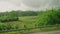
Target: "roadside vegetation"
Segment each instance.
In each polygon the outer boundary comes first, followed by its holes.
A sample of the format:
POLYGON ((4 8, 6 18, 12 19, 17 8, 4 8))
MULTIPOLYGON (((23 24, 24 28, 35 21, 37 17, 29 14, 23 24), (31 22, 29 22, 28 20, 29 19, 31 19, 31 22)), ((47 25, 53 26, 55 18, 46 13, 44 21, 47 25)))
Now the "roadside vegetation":
MULTIPOLYGON (((10 32, 9 33, 7 32, 4 33, 9 34, 11 33, 11 34, 15 33, 15 34, 20 33, 22 34, 22 32, 27 33, 25 32, 29 33, 27 32, 33 32, 44 31, 55 30, 59 30, 60 28, 60 24, 59 26, 60 22, 60 9, 49 9, 51 10, 39 11, 19 11, 21 10, 16 11, 12 10, 11 12, 1 12, 0 15, 0 31, 5 30, 17 29, 21 29, 19 28, 24 29, 25 28, 28 30, 21 30, 13 32, 14 33, 10 32), (39 29, 40 26, 45 26, 45 29, 44 27, 40 28, 39 29), (28 29, 26 28, 34 28, 36 29, 28 29), (55 25, 53 26, 49 26, 48 28, 48 25, 55 25), (36 28, 36 27, 37 27, 38 28, 36 28), (16 33, 16 32, 17 32, 18 33, 16 33)), ((3 34, 2 32, 1 34, 3 34)))

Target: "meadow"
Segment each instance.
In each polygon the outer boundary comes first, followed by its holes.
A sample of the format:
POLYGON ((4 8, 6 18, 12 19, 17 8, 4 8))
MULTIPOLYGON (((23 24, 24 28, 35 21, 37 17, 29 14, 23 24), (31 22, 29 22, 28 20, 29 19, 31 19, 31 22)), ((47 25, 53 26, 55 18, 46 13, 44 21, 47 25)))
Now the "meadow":
POLYGON ((18 12, 14 11, 2 13, 0 13, 0 30, 0 34, 26 34, 31 32, 35 32, 46 31, 56 30, 60 30, 60 9, 51 9, 53 10, 40 11, 41 12, 37 11, 36 12, 32 11, 22 12, 16 11, 18 12), (13 30, 16 29, 15 31, 9 31, 8 33, 8 30, 13 30), (7 32, 1 32, 2 31, 4 30, 7 30, 7 32), (24 29, 25 27, 25 30, 17 30, 20 29, 24 29), (32 29, 27 29, 29 28, 34 28, 32 29), (52 25, 53 26, 48 26, 48 25, 52 25), (45 27, 40 27, 40 26, 44 26, 45 27))
MULTIPOLYGON (((30 32, 51 31, 51 30, 59 30, 60 29, 60 26, 57 27, 57 26, 53 26, 53 27, 45 27, 45 28, 41 28, 41 29, 40 28, 35 28, 35 23, 38 16, 25 16, 25 17, 19 17, 19 21, 8 22, 8 23, 6 22, 2 24, 3 25, 5 24, 5 25, 8 24, 7 26, 9 27, 10 26, 9 24, 11 24, 12 27, 10 27, 10 29, 15 29, 16 28, 16 29, 22 28, 23 29, 23 28, 34 28, 34 29, 30 29, 30 30, 29 29, 26 29, 26 30, 19 30, 19 31, 17 30, 17 31, 11 31, 11 32, 1 32, 0 34, 24 34, 24 33, 30 33, 30 32), (24 25, 26 25, 24 26, 24 25), (16 27, 16 26, 18 26, 16 27), (9 25, 9 26, 8 25, 9 25)), ((5 29, 4 26, 2 28, 3 31, 5 29)), ((8 31, 9 29, 6 29, 8 31)), ((1 24, 1 23, 0 23, 1 24)), ((1 27, 1 26, 0 26, 1 27)))

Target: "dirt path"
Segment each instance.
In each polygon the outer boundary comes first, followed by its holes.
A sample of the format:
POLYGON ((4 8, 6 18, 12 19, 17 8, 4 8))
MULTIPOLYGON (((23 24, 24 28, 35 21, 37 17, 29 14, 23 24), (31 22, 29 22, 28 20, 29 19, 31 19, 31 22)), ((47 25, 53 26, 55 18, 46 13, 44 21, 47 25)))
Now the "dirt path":
POLYGON ((55 30, 57 31, 52 31, 44 32, 32 33, 29 34, 60 34, 60 30, 55 30))

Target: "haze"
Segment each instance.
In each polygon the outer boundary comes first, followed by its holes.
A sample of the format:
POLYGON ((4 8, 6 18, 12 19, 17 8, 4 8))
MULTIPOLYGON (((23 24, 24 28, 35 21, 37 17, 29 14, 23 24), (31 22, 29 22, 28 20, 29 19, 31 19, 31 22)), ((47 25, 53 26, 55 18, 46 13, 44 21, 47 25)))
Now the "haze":
POLYGON ((47 8, 56 7, 60 7, 60 0, 0 0, 0 12, 3 12, 13 10, 43 10, 47 8))

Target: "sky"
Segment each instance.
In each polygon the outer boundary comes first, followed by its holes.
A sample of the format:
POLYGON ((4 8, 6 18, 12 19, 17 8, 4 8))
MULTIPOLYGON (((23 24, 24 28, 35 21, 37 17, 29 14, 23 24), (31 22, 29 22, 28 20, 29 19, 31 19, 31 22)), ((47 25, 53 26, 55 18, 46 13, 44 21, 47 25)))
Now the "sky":
POLYGON ((50 8, 53 6, 53 7, 57 7, 59 5, 60 6, 60 0, 58 0, 58 2, 57 2, 57 0, 0 0, 0 12, 10 11, 10 10, 43 10, 43 9, 50 8), (58 4, 57 3, 58 3, 58 4))

